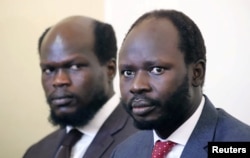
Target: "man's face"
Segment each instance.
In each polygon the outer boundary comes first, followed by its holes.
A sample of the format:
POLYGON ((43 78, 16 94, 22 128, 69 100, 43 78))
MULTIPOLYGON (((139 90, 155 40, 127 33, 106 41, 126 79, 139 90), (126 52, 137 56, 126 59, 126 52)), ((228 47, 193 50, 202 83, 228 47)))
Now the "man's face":
POLYGON ((105 103, 108 98, 107 93, 107 75, 105 66, 101 66, 94 52, 94 39, 92 30, 88 30, 75 32, 69 31, 71 29, 63 29, 57 28, 58 31, 53 30, 46 35, 41 47, 40 58, 40 62, 42 73, 42 83, 48 103, 51 109, 51 121, 56 125, 58 124, 62 126, 68 125, 77 126, 81 126, 87 123, 94 115, 99 108, 105 103))
POLYGON ((122 97, 121 101, 123 105, 128 112, 134 119, 137 126, 142 129, 161 128, 164 123, 164 127, 172 127, 184 120, 190 112, 189 99, 190 76, 188 71, 189 71, 184 61, 184 54, 178 49, 179 39, 177 30, 170 21, 162 19, 158 20, 150 18, 144 21, 130 31, 121 48, 119 57, 120 87, 122 97))

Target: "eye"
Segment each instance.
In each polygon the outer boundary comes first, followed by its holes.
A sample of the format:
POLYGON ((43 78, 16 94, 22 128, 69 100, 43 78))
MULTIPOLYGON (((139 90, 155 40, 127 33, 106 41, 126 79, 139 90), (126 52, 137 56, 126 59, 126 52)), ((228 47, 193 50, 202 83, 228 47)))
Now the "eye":
POLYGON ((125 77, 130 78, 134 77, 135 73, 134 71, 128 70, 124 70, 122 73, 125 77))
POLYGON ((165 69, 161 67, 153 67, 150 72, 156 75, 160 75, 164 73, 165 69))
POLYGON ((72 65, 70 67, 71 70, 79 70, 81 66, 76 64, 72 65))
POLYGON ((45 68, 41 71, 44 71, 42 72, 48 75, 52 73, 53 73, 54 69, 52 68, 45 68))

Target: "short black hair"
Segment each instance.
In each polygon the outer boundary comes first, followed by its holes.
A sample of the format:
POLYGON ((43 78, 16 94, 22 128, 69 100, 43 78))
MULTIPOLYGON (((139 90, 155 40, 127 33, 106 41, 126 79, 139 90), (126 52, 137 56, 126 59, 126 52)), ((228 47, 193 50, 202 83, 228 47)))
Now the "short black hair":
MULTIPOLYGON (((94 51, 98 59, 101 64, 104 64, 113 58, 116 59, 117 57, 117 44, 115 32, 113 28, 110 24, 104 23, 96 20, 95 19, 93 23, 94 25, 94 32, 95 40, 94 47, 94 51)), ((42 34, 39 38, 38 45, 38 49, 40 55, 41 48, 41 45, 44 38, 51 28, 52 27, 48 27, 42 34)))
POLYGON ((110 24, 104 23, 99 21, 95 21, 94 24, 94 32, 95 38, 94 51, 96 54, 101 64, 103 64, 107 62, 111 59, 113 58, 116 59, 117 57, 117 43, 114 29, 113 28, 110 24))
POLYGON ((47 27, 39 38, 38 43, 38 47, 39 55, 41 50, 41 45, 44 38, 47 33, 51 28, 52 27, 48 27, 48 29, 47 27))
POLYGON ((185 63, 187 64, 194 63, 200 59, 203 59, 206 63, 206 50, 204 41, 201 33, 198 27, 188 16, 183 13, 179 11, 173 10, 167 10, 162 9, 158 10, 155 10, 148 12, 144 14, 135 21, 129 30, 127 34, 124 39, 125 40, 127 36, 132 29, 143 21, 150 18, 164 18, 170 20, 177 29, 179 34, 179 40, 180 38, 179 45, 179 49, 184 53, 185 59, 185 63))

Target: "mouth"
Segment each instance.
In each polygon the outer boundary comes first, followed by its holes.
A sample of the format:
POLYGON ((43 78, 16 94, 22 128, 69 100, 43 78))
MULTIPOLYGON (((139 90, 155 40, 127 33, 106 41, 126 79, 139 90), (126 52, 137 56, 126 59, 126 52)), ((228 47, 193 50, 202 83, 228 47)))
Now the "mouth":
POLYGON ((51 99, 51 103, 55 108, 59 108, 68 106, 73 102, 74 98, 70 96, 62 96, 58 97, 55 97, 51 99))
POLYGON ((133 114, 140 116, 144 116, 152 112, 152 111, 157 107, 144 100, 136 100, 132 102, 132 110, 133 114))

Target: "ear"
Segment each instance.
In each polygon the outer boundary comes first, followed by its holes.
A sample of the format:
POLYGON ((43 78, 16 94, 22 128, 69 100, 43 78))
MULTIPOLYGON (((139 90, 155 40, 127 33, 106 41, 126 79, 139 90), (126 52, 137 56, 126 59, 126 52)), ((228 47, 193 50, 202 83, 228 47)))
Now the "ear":
POLYGON ((205 60, 201 59, 199 60, 193 65, 192 84, 195 87, 201 86, 202 87, 204 82, 205 76, 205 67, 206 63, 205 60))
POLYGON ((106 67, 107 65, 107 70, 109 82, 112 82, 116 74, 116 69, 117 69, 116 65, 116 61, 115 58, 112 58, 112 59, 108 61, 106 67))

